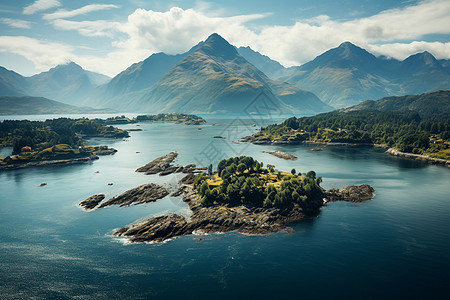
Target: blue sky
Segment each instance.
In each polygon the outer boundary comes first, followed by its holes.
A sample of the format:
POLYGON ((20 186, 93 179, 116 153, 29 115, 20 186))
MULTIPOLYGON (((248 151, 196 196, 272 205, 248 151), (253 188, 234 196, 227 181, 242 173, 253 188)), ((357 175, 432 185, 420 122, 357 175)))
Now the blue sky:
POLYGON ((427 50, 440 59, 450 59, 450 0, 387 0, 371 1, 367 0, 321 1, 287 0, 271 1, 244 0, 218 1, 183 0, 161 1, 126 0, 71 1, 67 0, 16 0, 0 2, 0 65, 27 76, 43 71, 67 61, 74 61, 86 69, 113 76, 133 63, 144 59, 156 51, 172 54, 184 52, 212 33, 217 32, 235 46, 248 46, 288 66, 302 64, 345 41, 350 41, 375 54, 403 59, 410 55, 427 50))

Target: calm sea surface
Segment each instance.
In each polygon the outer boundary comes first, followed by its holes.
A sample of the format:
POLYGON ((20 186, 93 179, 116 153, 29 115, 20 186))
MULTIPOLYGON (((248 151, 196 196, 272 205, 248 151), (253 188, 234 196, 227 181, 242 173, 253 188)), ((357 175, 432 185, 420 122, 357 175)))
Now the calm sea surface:
MULTIPOLYGON (((105 156, 90 164, 58 167, 34 168, 0 172, 0 299, 52 298, 59 299, 83 298, 114 299, 122 298, 137 299, 158 298, 207 299, 250 298, 270 299, 313 298, 340 299, 439 299, 448 297, 450 273, 450 169, 388 156, 381 149, 328 147, 318 152, 308 152, 309 146, 261 146, 238 143, 238 138, 255 132, 261 121, 231 116, 225 119, 206 118, 209 123, 199 126, 165 123, 142 123, 119 126, 126 129, 139 128, 144 131, 130 133, 131 137, 125 140, 91 139, 88 143, 107 145, 120 150, 113 156, 105 156), (167 197, 154 203, 129 207, 111 207, 86 213, 76 205, 93 194, 104 193, 110 198, 138 185, 151 182, 162 184, 174 191, 181 175, 158 176, 136 173, 135 169, 170 151, 178 151, 177 164, 216 164, 219 159, 239 155, 250 155, 261 162, 274 164, 278 170, 314 171, 323 178, 322 186, 327 188, 366 183, 375 187, 376 195, 373 200, 358 204, 339 202, 325 206, 319 216, 293 224, 294 234, 280 233, 263 236, 247 236, 236 233, 203 235, 203 241, 197 241, 198 235, 184 236, 162 244, 130 244, 111 235, 114 230, 136 221, 163 214, 175 212, 188 216, 190 212, 180 198, 167 197), (273 149, 288 152, 298 156, 298 161, 286 161, 262 152, 273 149), (214 139, 219 134, 227 139, 214 139), (48 183, 43 187, 37 187, 42 182, 48 183)), ((4 148, 0 154, 7 155, 10 150, 4 148)), ((264 120, 274 124, 278 119, 264 120)))

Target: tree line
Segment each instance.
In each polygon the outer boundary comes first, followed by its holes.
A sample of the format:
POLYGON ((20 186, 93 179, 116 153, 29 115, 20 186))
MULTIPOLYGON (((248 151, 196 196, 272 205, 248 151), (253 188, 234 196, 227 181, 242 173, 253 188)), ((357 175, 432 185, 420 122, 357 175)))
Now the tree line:
POLYGON ((300 118, 292 117, 279 124, 270 125, 261 129, 262 134, 274 137, 282 137, 293 131, 299 130, 297 140, 313 140, 331 142, 354 143, 383 144, 399 149, 400 151, 420 154, 427 151, 438 151, 447 146, 444 144, 450 140, 450 118, 440 117, 421 118, 418 113, 410 112, 380 111, 354 111, 342 112, 337 111, 318 115, 313 117, 306 117, 300 118), (441 140, 441 143, 429 143, 433 140, 441 140))
POLYGON ((16 120, 7 120, 0 122, 0 143, 13 145, 13 154, 20 153, 23 147, 28 146, 37 151, 60 144, 67 144, 73 148, 77 148, 83 144, 83 136, 100 136, 121 138, 129 135, 126 131, 111 126, 107 126, 96 120, 90 120, 85 118, 80 119, 60 118, 42 121, 16 120))

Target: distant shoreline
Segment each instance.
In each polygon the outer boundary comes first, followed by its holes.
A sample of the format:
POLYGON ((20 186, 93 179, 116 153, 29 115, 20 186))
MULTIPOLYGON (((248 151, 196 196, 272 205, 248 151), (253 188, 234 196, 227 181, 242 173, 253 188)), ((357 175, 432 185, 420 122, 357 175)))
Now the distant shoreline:
POLYGON ((391 155, 400 157, 405 158, 407 158, 415 160, 423 161, 427 162, 431 164, 442 165, 450 168, 450 160, 435 158, 425 155, 414 154, 412 153, 407 153, 396 150, 392 148, 390 148, 385 152, 391 155))
POLYGON ((388 148, 385 153, 395 156, 417 160, 427 162, 431 164, 440 165, 445 166, 450 168, 450 160, 447 160, 438 158, 434 158, 427 155, 423 155, 403 152, 388 147, 388 145, 383 144, 361 143, 350 143, 336 142, 314 141, 307 140, 301 141, 296 140, 292 141, 273 141, 266 139, 261 140, 257 140, 252 136, 248 136, 241 139, 242 142, 247 142, 252 143, 258 145, 301 145, 299 144, 308 145, 320 145, 333 146, 356 147, 365 147, 384 148, 388 148))
POLYGON ((32 162, 20 163, 4 165, 0 165, 0 171, 5 170, 12 170, 30 167, 44 166, 67 165, 80 164, 89 162, 100 158, 96 155, 91 155, 87 157, 58 160, 33 161, 32 162))

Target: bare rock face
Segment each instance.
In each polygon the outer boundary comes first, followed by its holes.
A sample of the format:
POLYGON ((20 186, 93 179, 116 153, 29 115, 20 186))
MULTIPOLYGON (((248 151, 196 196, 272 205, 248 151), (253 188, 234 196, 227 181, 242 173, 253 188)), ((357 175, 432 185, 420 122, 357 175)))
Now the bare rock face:
POLYGON ((196 179, 197 174, 190 173, 188 174, 179 181, 179 184, 186 184, 190 185, 194 183, 195 177, 196 179))
POLYGON ((174 166, 170 164, 175 160, 178 155, 178 152, 172 152, 164 156, 158 158, 137 169, 136 172, 142 172, 147 175, 154 174, 158 174, 162 176, 168 175, 174 173, 193 173, 196 171, 206 169, 204 168, 197 168, 195 164, 191 164, 184 166, 186 167, 180 166, 174 166))
POLYGON ((136 172, 144 172, 146 175, 151 174, 156 174, 165 171, 176 158, 179 154, 176 152, 172 152, 164 156, 162 156, 148 163, 144 166, 137 169, 136 172))
POLYGON ((127 205, 139 204, 143 203, 154 202, 167 196, 169 193, 165 188, 161 186, 156 184, 151 183, 149 184, 145 184, 129 190, 118 196, 112 198, 102 204, 99 208, 101 208, 112 205, 129 206, 127 205))
POLYGON ((331 202, 334 201, 346 201, 350 202, 359 203, 373 198, 374 190, 370 185, 365 184, 357 186, 352 185, 339 189, 331 189, 326 192, 326 200, 331 202))
POLYGON ((296 160, 299 159, 295 156, 288 153, 287 153, 280 151, 276 150, 274 151, 264 151, 262 152, 267 153, 286 160, 296 160))
POLYGON ((129 227, 125 227, 115 232, 116 236, 128 237, 131 242, 136 242, 155 241, 159 242, 181 235, 192 233, 192 231, 188 225, 188 223, 184 217, 176 214, 172 214, 168 215, 165 215, 152 218, 140 224, 129 227))
POLYGON ((84 207, 86 210, 90 210, 95 208, 99 203, 105 199, 105 195, 103 194, 99 194, 91 196, 80 203, 80 206, 84 207))

